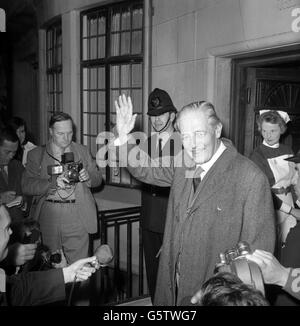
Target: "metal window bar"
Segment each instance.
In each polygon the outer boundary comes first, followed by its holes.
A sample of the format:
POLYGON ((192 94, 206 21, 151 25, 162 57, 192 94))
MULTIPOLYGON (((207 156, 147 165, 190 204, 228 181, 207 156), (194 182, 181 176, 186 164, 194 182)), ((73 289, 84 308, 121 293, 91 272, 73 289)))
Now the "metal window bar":
POLYGON ((130 300, 136 299, 145 295, 144 290, 144 284, 146 275, 144 275, 142 234, 140 226, 138 229, 138 269, 137 292, 137 297, 133 289, 133 282, 132 237, 133 233, 132 228, 133 223, 140 221, 141 209, 140 205, 135 207, 109 210, 98 212, 98 219, 101 243, 107 243, 108 239, 108 229, 113 228, 114 255, 113 270, 111 265, 100 270, 93 276, 94 282, 92 285, 93 292, 93 298, 90 300, 92 305, 118 304, 130 300), (126 225, 126 231, 125 231, 127 243, 126 264, 126 271, 120 270, 120 227, 126 225), (125 286, 120 287, 122 273, 125 273, 125 286))

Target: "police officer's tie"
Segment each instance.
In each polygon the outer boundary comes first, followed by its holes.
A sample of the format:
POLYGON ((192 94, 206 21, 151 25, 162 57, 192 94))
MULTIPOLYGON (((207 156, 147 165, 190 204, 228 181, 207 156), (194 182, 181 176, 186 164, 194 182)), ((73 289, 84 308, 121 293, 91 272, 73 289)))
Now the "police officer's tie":
POLYGON ((159 162, 159 166, 162 167, 162 138, 159 138, 158 145, 159 162))
POLYGON ((201 174, 204 170, 199 166, 195 171, 193 179, 193 187, 195 193, 201 181, 201 174))

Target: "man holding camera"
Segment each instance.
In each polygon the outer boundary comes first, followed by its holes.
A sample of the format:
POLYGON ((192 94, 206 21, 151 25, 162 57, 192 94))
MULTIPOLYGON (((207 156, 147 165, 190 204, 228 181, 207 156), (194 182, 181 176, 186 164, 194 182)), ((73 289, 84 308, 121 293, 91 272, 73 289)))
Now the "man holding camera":
POLYGON ((43 242, 53 253, 63 248, 68 264, 88 255, 89 234, 97 232, 97 216, 96 203, 89 188, 99 186, 103 179, 87 147, 73 142, 73 121, 70 115, 60 111, 52 116, 49 123, 50 140, 46 145, 35 148, 29 154, 26 169, 22 179, 22 187, 24 194, 35 195, 36 207, 33 217, 39 221, 43 238, 43 242))
MULTIPOLYGON (((7 276, 4 271, 0 268, 0 306, 21 306, 42 305, 64 300, 66 296, 64 283, 69 283, 74 281, 78 282, 87 280, 98 267, 97 258, 94 256, 88 258, 82 259, 63 269, 53 269, 46 271, 23 273, 19 275, 7 276)), ((11 219, 9 214, 4 205, 0 205, 0 262, 6 258, 8 251, 7 245, 12 233, 11 227, 11 219)))

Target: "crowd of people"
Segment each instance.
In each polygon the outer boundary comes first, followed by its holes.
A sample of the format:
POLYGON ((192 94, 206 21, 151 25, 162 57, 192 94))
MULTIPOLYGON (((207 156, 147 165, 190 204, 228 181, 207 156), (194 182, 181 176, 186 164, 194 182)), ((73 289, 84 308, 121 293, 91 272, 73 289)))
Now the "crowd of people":
MULTIPOLYGON (((195 304, 207 306, 226 305, 264 306, 269 304, 268 297, 251 285, 245 283, 236 275, 228 273, 215 273, 215 267, 220 253, 242 241, 248 242, 253 252, 245 257, 259 266, 264 283, 277 285, 283 289, 275 300, 276 305, 300 304, 297 282, 300 264, 300 257, 297 250, 300 190, 300 153, 294 155, 292 149, 280 143, 281 135, 285 133, 289 117, 285 111, 261 111, 257 123, 264 142, 253 151, 249 159, 239 153, 229 139, 222 137, 222 124, 213 105, 206 101, 192 102, 178 111, 166 91, 156 88, 150 93, 148 101, 148 113, 152 132, 150 136, 142 141, 132 132, 136 118, 130 96, 121 95, 115 102, 117 118, 116 136, 108 145, 108 149, 118 153, 119 160, 135 178, 142 182, 141 224, 149 294, 153 305, 178 305, 195 304)), ((65 299, 65 283, 87 280, 96 269, 96 257, 89 257, 89 236, 97 231, 97 207, 90 189, 103 183, 101 173, 88 148, 73 141, 74 124, 71 116, 61 111, 53 115, 49 122, 49 140, 46 145, 36 146, 27 139, 25 120, 17 117, 13 118, 0 130, 0 305, 40 305, 65 299), (31 271, 27 264, 37 256, 42 244, 52 255, 59 254, 61 261, 51 261, 51 268, 41 271, 31 271), (21 290, 25 293, 21 299, 19 294, 21 290)))

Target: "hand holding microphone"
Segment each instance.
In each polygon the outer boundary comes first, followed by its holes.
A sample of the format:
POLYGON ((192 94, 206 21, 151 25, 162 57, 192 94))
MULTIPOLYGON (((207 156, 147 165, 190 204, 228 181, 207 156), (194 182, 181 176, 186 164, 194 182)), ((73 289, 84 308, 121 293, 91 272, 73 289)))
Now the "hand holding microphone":
POLYGON ((94 257, 95 255, 97 259, 91 263, 96 269, 99 269, 100 267, 104 267, 108 265, 112 260, 113 258, 113 254, 112 250, 109 245, 105 244, 98 246, 94 253, 94 257))

